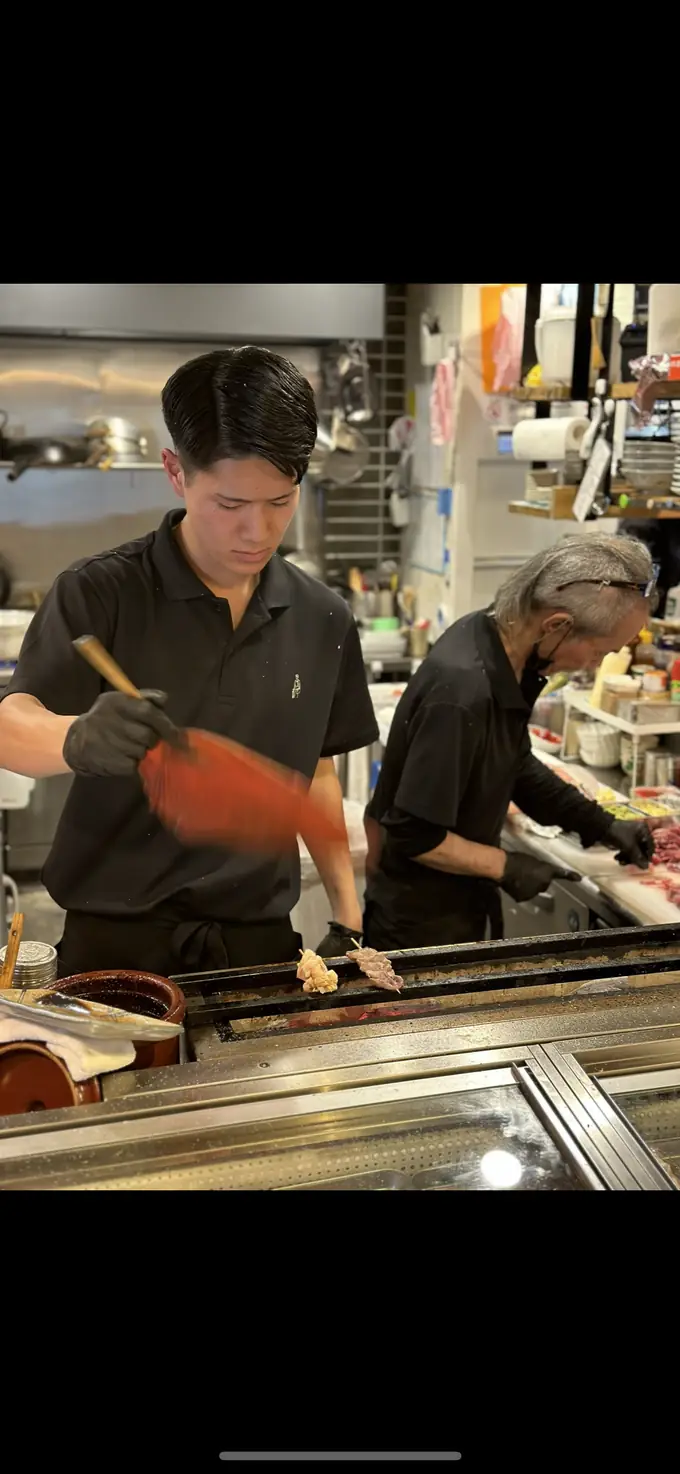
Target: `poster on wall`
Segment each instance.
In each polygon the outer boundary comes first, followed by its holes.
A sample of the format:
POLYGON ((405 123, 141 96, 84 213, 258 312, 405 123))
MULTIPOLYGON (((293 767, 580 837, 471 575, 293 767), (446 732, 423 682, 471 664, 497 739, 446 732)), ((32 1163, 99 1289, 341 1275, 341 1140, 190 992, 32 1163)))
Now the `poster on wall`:
POLYGON ((486 394, 507 393, 520 383, 526 297, 526 284, 502 284, 481 286, 481 353, 483 386, 486 394))

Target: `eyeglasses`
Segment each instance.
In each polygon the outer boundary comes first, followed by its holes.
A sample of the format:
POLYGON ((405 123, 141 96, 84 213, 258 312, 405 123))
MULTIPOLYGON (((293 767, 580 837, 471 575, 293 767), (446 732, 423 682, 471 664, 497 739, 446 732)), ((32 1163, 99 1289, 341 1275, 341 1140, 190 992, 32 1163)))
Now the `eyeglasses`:
POLYGON ((650 580, 638 583, 624 580, 604 579, 581 579, 573 580, 557 588, 557 592, 562 592, 570 587, 585 584, 602 587, 609 587, 637 591, 645 599, 651 598, 656 588, 660 569, 660 565, 654 564, 652 570, 652 576, 650 580))

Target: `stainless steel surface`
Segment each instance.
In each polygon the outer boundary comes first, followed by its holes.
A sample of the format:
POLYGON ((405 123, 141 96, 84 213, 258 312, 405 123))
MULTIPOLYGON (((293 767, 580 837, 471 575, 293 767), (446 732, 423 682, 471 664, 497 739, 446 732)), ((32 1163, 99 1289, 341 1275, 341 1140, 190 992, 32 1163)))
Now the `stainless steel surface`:
POLYGON ((384 284, 259 283, 177 284, 0 284, 0 332, 54 332, 121 337, 187 338, 197 340, 312 341, 345 338, 381 338, 384 330, 384 284))
MULTIPOLYGON (((75 1156, 62 1157, 68 1185, 107 1188, 115 1180, 117 1186, 244 1188, 266 1188, 310 1184, 328 1177, 388 1169, 414 1177, 434 1166, 446 1167, 460 1190, 495 1186, 483 1167, 490 1154, 501 1152, 515 1162, 525 1187, 575 1187, 573 1174, 514 1083, 508 1070, 487 1071, 483 1082, 468 1075, 452 1084, 446 1079, 324 1094, 323 1099, 299 1097, 242 1103, 235 1116, 231 1108, 119 1123, 114 1151, 94 1152, 100 1127, 79 1130, 75 1156)), ((40 1138, 6 1140, 0 1154, 0 1186, 8 1186, 6 1171, 11 1162, 23 1158, 21 1186, 37 1185, 35 1171, 40 1151, 40 1138)), ((56 1132, 51 1148, 62 1154, 74 1150, 74 1132, 56 1132)))
POLYGON ((5 814, 9 870, 11 874, 37 873, 45 863, 73 780, 70 773, 45 779, 38 779, 31 793, 29 805, 26 809, 10 811, 5 814))
MULTIPOLYGON (((109 421, 113 418, 131 422, 147 439, 148 460, 160 464, 160 450, 169 443, 162 415, 160 397, 164 384, 179 365, 207 350, 204 342, 164 343, 81 341, 65 342, 49 338, 19 338, 0 336, 0 405, 8 414, 7 435, 14 437, 80 434, 92 419, 109 421)), ((315 348, 291 347, 286 351, 316 390, 319 386, 319 353, 315 348)))
POLYGON ((614 1189, 658 1189, 667 1179, 624 1124, 607 1117, 606 1100, 588 1096, 586 1075, 573 1067, 572 1054, 607 1044, 644 1042, 651 1054, 656 1040, 680 1035, 680 988, 654 998, 642 995, 603 1009, 600 1001, 556 1004, 529 1019, 517 1018, 512 1009, 497 1010, 492 1022, 458 1028, 401 1024, 397 1033, 367 1031, 351 1039, 332 1036, 322 1045, 290 1040, 234 1045, 220 1062, 132 1074, 107 1082, 111 1094, 99 1105, 0 1121, 0 1187, 171 1190, 176 1187, 221 1189, 248 1186, 298 1186, 369 1172, 396 1172, 414 1179, 436 1167, 440 1178, 433 1190, 478 1189, 482 1158, 497 1151, 516 1157, 526 1186, 595 1186, 598 1179, 614 1189), (562 1039, 551 1054, 538 1042, 562 1039), (578 1170, 583 1156, 594 1178, 578 1170), (527 1071, 536 1090, 526 1098, 527 1071), (550 1129, 556 1115, 560 1131, 550 1129))
MULTIPOLYGON (((130 421, 112 415, 107 419, 98 418, 88 423, 86 432, 88 440, 98 440, 102 442, 113 465, 129 466, 138 464, 146 458, 148 450, 148 442, 146 436, 130 421)), ((98 463, 107 458, 103 456, 98 463)))
POLYGON ((628 1124, 633 1127, 639 1137, 653 1153, 665 1171, 670 1173, 676 1186, 680 1186, 680 1088, 668 1082, 665 1089, 661 1091, 639 1088, 631 1080, 631 1088, 628 1093, 618 1096, 616 1104, 628 1124))
MULTIPOLYGON (((298 506, 284 538, 282 550, 287 557, 294 553, 298 559, 303 558, 317 571, 314 576, 323 577, 324 561, 321 491, 306 476, 302 481, 298 506)), ((304 565, 298 562, 298 567, 304 565)))
MULTIPOLYGON (((51 992, 42 998, 29 1003, 4 997, 0 1001, 0 1009, 4 1015, 25 1023, 34 1024, 45 1018, 59 1030, 78 1036, 92 1039, 131 1040, 135 1042, 160 1042, 181 1035, 184 1026, 91 1002, 84 1002, 68 995, 57 995, 53 1003, 51 992)), ((24 968, 19 983, 13 985, 24 989, 44 987, 56 978, 56 954, 52 948, 45 947, 53 956, 52 977, 37 978, 37 972, 31 972, 29 982, 24 968)), ((38 948, 44 944, 27 944, 38 948)))
POLYGON ((596 1126, 601 1151, 617 1172, 623 1187, 627 1187, 626 1174, 630 1175, 641 1190, 669 1190, 671 1184, 657 1168, 644 1148, 625 1127, 619 1113, 603 1091, 583 1071, 571 1054, 548 1043, 537 1051, 538 1068, 543 1071, 573 1111, 580 1125, 589 1133, 596 1126))

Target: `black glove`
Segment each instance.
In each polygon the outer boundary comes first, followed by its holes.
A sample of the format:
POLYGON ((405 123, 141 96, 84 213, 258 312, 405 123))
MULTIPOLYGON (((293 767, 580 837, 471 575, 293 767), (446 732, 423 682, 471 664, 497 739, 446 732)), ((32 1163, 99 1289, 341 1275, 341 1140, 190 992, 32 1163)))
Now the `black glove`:
POLYGON ((181 739, 178 730, 161 709, 167 699, 165 692, 143 691, 140 699, 116 692, 106 693, 98 697, 91 709, 74 721, 67 733, 63 748, 64 760, 73 771, 80 774, 109 777, 127 776, 133 774, 144 755, 163 738, 177 745, 181 739))
POLYGON ((501 888, 517 902, 530 900, 547 889, 553 879, 579 881, 581 877, 575 872, 521 852, 507 852, 505 868, 500 884, 501 888))
POLYGON ((652 834, 648 826, 644 821, 626 820, 615 820, 611 826, 604 840, 605 845, 618 851, 615 858, 622 865, 631 864, 646 870, 655 851, 655 846, 652 834))
POLYGON ((354 930, 345 927, 339 923, 331 921, 326 935, 316 949, 316 955, 324 959, 343 957, 349 950, 353 950, 353 942, 361 943, 361 935, 354 930))

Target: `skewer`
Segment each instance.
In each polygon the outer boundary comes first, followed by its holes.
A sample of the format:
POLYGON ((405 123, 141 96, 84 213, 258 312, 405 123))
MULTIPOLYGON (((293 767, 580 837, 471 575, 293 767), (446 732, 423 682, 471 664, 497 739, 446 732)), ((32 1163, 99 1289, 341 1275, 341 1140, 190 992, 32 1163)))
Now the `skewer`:
POLYGON ((0 977, 0 989, 11 989, 22 937, 24 922, 24 913, 14 913, 9 932, 5 956, 0 977))

